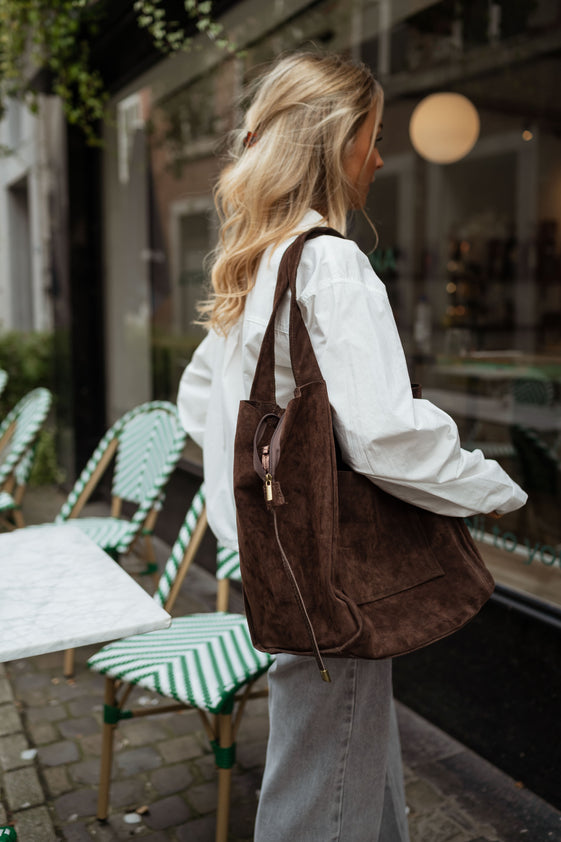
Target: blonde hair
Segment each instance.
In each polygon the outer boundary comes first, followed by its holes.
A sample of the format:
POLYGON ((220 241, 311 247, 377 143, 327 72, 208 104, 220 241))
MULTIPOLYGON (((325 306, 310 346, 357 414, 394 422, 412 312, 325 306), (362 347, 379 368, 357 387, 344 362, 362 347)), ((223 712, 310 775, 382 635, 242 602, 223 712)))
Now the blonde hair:
POLYGON ((275 247, 294 233, 307 210, 312 208, 320 212, 328 225, 346 234, 346 216, 353 202, 353 188, 345 174, 344 163, 357 132, 372 107, 376 106, 376 125, 372 140, 374 144, 383 105, 383 91, 367 67, 335 56, 301 53, 281 58, 259 82, 242 127, 234 133, 229 163, 222 172, 215 189, 215 201, 221 224, 218 246, 212 256, 211 296, 199 307, 206 326, 226 334, 243 312, 246 297, 254 284, 260 260, 268 247, 275 247), (257 137, 252 145, 243 142, 248 130, 257 137))

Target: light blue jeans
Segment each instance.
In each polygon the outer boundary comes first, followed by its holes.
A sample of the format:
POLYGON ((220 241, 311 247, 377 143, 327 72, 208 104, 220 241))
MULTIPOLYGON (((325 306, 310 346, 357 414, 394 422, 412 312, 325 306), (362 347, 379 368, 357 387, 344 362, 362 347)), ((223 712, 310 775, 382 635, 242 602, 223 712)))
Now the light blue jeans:
POLYGON ((392 692, 391 660, 378 661, 328 658, 326 662, 332 680, 329 684, 322 681, 314 658, 279 654, 269 673, 270 730, 265 769, 257 815, 254 842, 409 842, 405 805, 400 744, 392 692))

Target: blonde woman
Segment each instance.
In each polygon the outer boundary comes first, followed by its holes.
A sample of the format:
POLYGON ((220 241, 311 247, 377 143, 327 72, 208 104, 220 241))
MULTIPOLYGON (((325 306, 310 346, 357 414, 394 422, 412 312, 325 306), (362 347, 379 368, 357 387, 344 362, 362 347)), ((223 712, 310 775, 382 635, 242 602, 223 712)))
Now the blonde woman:
MULTIPOLYGON (((264 331, 270 317, 279 262, 289 242, 306 228, 327 224, 345 234, 348 210, 363 207, 372 182, 383 163, 380 150, 383 92, 367 68, 334 56, 298 54, 280 59, 258 83, 242 129, 235 135, 231 162, 221 175, 215 195, 222 228, 212 270, 212 294, 204 306, 209 332, 181 379, 178 403, 185 430, 203 447, 208 516, 213 531, 222 544, 237 549, 236 520, 232 486, 234 434, 240 399, 248 399, 264 331)), ((525 494, 495 462, 461 449, 454 421, 428 401, 412 399, 406 363, 384 287, 353 241, 324 236, 306 243, 297 276, 298 302, 329 392, 336 434, 346 463, 392 494, 430 510, 458 516, 515 510, 525 502, 525 494)), ((270 736, 255 829, 255 842, 400 842, 408 840, 399 740, 392 699, 391 660, 329 659, 330 685, 318 681, 314 659, 280 654, 270 672, 270 736)), ((294 389, 288 342, 288 301, 284 303, 277 321, 275 357, 277 401, 285 407, 294 389)))

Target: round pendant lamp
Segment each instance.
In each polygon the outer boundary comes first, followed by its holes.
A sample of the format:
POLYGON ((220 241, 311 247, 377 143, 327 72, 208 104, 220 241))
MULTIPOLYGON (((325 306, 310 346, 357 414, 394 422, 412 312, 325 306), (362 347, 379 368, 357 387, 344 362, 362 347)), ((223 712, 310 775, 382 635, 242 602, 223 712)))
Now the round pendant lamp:
POLYGON ((443 92, 429 95, 418 103, 411 116, 409 126, 410 139, 417 153, 430 162, 444 164, 457 162, 467 155, 474 146, 479 136, 480 122, 477 110, 468 98, 458 93, 443 92))

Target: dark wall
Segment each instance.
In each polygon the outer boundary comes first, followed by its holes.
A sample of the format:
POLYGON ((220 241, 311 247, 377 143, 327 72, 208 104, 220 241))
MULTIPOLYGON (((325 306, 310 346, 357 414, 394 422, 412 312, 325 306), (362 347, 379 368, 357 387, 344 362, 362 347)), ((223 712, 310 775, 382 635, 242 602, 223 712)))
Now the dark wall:
POLYGON ((559 712, 561 704, 561 622, 555 617, 547 618, 547 610, 535 614, 524 605, 504 595, 501 588, 472 622, 451 637, 416 653, 394 659, 394 690, 397 698, 555 806, 561 809, 561 789, 559 785, 559 712))
POLYGON ((99 148, 86 145, 80 130, 70 127, 68 131, 69 257, 70 296, 72 317, 70 330, 72 393, 73 397, 72 420, 75 442, 75 459, 77 472, 84 466, 106 428, 105 404, 105 368, 103 298, 102 225, 100 205, 101 153, 99 148))
MULTIPOLYGON (((67 280, 59 295, 58 308, 65 316, 55 317, 59 339, 57 349, 57 393, 64 395, 60 405, 60 425, 69 433, 61 446, 65 451, 62 460, 69 474, 68 481, 81 470, 107 427, 105 400, 104 289, 102 197, 102 177, 103 147, 88 146, 81 130, 68 126, 66 139, 67 165, 67 238, 57 231, 57 242, 63 243, 65 255, 58 260, 63 268, 59 271, 67 280)), ((92 64, 100 70, 107 90, 114 94, 163 58, 146 31, 139 28, 130 0, 113 0, 105 3, 106 9, 98 37, 91 45, 92 64)), ((170 19, 185 20, 184 6, 180 0, 171 0, 165 7, 170 19)), ((219 14, 233 3, 220 1, 214 5, 215 14, 219 14)), ((193 23, 185 22, 194 30, 193 23)))

